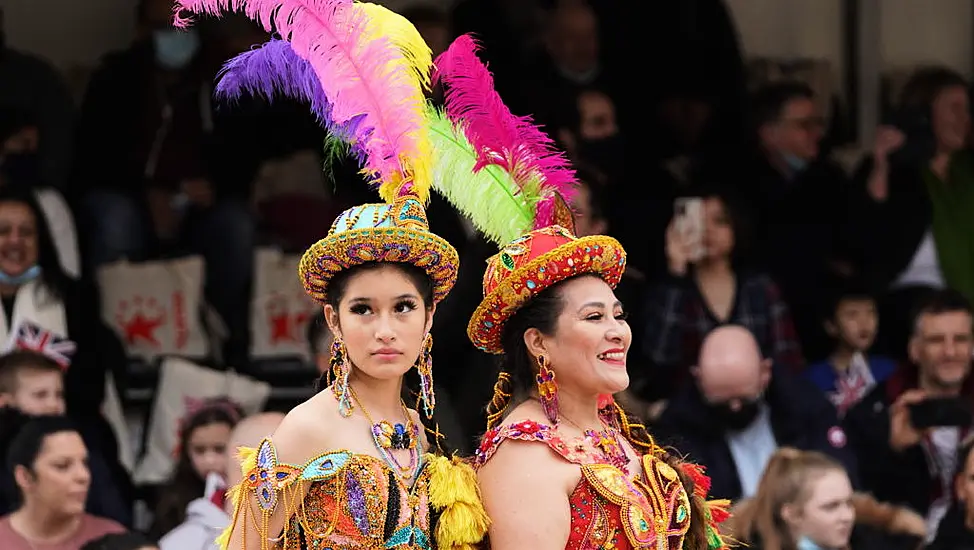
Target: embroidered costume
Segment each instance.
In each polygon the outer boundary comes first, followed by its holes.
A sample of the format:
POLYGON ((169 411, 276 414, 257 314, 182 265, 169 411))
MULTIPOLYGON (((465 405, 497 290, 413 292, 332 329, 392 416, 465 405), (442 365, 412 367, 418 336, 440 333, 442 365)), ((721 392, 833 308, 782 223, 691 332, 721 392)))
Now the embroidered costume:
POLYGON ((567 461, 580 466, 582 477, 569 499, 571 506, 571 530, 567 548, 624 550, 634 548, 681 548, 690 522, 690 502, 676 471, 664 462, 651 455, 646 455, 641 459, 646 478, 633 481, 617 466, 607 463, 596 453, 586 453, 584 444, 563 441, 552 427, 530 421, 526 421, 488 430, 476 455, 479 464, 486 463, 502 443, 509 439, 538 442, 546 445, 567 461))
POLYGON ((288 521, 281 535, 268 537, 262 546, 293 550, 308 548, 330 548, 335 550, 397 548, 419 549, 442 548, 465 548, 464 544, 440 542, 456 536, 432 530, 438 516, 440 529, 449 530, 451 526, 443 522, 442 514, 453 514, 453 521, 484 522, 475 491, 459 500, 448 493, 455 490, 469 490, 476 482, 469 467, 461 468, 455 460, 424 453, 414 479, 404 479, 383 460, 370 455, 355 454, 345 450, 328 451, 301 465, 278 463, 273 443, 266 438, 257 449, 242 450, 244 482, 231 492, 235 503, 234 523, 245 521, 265 522, 257 530, 268 536, 266 522, 276 508, 283 507, 288 521), (247 496, 256 495, 259 517, 252 517, 247 496))
MULTIPOLYGON (((308 295, 324 305, 330 281, 340 272, 362 264, 378 262, 406 263, 422 269, 432 281, 434 302, 442 300, 456 283, 458 254, 449 243, 429 231, 425 208, 434 177, 444 177, 445 171, 434 172, 434 151, 429 108, 424 94, 430 86, 431 52, 414 27, 402 17, 378 5, 341 0, 177 0, 176 26, 188 26, 187 12, 214 15, 239 10, 279 37, 226 63, 216 93, 232 99, 246 93, 271 97, 283 95, 307 102, 329 132, 328 147, 344 149, 358 160, 384 202, 353 207, 338 215, 325 238, 309 248, 300 262, 299 275, 308 295)), ((234 504, 234 522, 219 541, 227 549, 231 533, 260 534, 259 548, 340 550, 363 549, 470 549, 485 536, 488 524, 472 467, 456 458, 435 455, 422 448, 420 429, 403 405, 403 421, 374 421, 347 380, 351 367, 343 341, 337 336, 331 352, 332 387, 341 416, 349 417, 357 407, 372 424, 371 435, 380 457, 331 448, 301 464, 280 463, 273 441, 266 439, 255 449, 241 449, 243 482, 231 491, 234 504), (271 532, 270 519, 283 516, 286 524, 281 532, 271 532), (398 462, 395 451, 409 455, 409 461, 398 462)), ((428 418, 434 406, 430 339, 429 335, 416 363, 421 379, 421 402, 428 418)))
MULTIPOLYGON (((503 354, 501 338, 505 322, 539 293, 557 283, 581 274, 596 274, 614 288, 626 268, 626 254, 619 242, 608 236, 575 237, 572 212, 566 204, 574 195, 576 179, 566 159, 555 149, 552 140, 525 118, 512 115, 494 90, 492 76, 477 55, 478 44, 468 36, 460 36, 436 62, 437 78, 444 86, 446 124, 441 129, 459 149, 468 150, 479 181, 462 186, 434 180, 434 185, 484 233, 502 248, 488 260, 483 282, 484 298, 469 321, 468 337, 481 351, 503 354)), ((603 431, 585 430, 579 440, 563 440, 558 431, 557 383, 545 357, 538 356, 537 397, 550 424, 527 421, 505 426, 498 425, 511 396, 505 389, 510 384, 510 374, 500 374, 494 395, 504 403, 489 410, 488 429, 476 457, 478 467, 487 464, 499 446, 512 439, 546 445, 564 460, 580 467, 581 479, 569 499, 572 527, 566 549, 610 549, 653 548, 659 550, 725 548, 716 525, 726 516, 725 502, 706 504, 709 481, 699 467, 673 460, 647 436, 638 438, 632 435, 644 427, 633 424, 611 398, 603 412, 603 431), (628 472, 630 459, 620 438, 625 436, 639 454, 640 471, 628 472), (705 524, 706 536, 690 531, 693 521, 705 524)))

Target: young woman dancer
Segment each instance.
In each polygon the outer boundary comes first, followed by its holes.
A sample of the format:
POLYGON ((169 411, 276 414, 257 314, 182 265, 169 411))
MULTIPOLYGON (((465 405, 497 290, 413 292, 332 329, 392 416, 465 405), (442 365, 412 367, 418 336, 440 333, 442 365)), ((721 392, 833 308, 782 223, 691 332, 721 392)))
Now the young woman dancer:
POLYGON ((424 209, 431 183, 431 150, 426 132, 424 85, 428 84, 432 57, 415 28, 399 16, 378 6, 339 0, 313 2, 271 2, 255 0, 180 0, 177 7, 197 13, 219 14, 222 9, 242 11, 285 39, 276 39, 229 62, 217 91, 233 95, 243 92, 290 95, 308 100, 335 139, 343 140, 379 187, 384 203, 359 205, 339 214, 327 236, 310 248, 300 262, 300 276, 309 295, 321 304, 333 338, 330 367, 317 394, 291 411, 275 433, 243 457, 244 482, 236 488, 234 519, 222 541, 224 548, 251 549, 468 548, 482 539, 487 527, 472 467, 436 454, 422 430, 421 417, 400 400, 404 374, 415 366, 420 372, 422 413, 430 418, 434 407, 430 329, 437 303, 447 295, 456 280, 458 254, 448 242, 430 232, 424 209))

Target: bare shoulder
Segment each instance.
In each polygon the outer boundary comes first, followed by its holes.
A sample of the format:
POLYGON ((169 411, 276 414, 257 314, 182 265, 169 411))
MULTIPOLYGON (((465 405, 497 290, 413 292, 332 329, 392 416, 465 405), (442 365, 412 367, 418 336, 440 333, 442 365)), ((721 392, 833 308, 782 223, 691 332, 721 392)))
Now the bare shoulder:
POLYGON ((279 461, 292 464, 301 464, 332 447, 328 426, 333 426, 340 416, 332 396, 325 392, 321 392, 292 409, 284 418, 272 437, 279 461))
POLYGON ((558 456, 543 442, 524 441, 509 439, 502 443, 487 462, 479 468, 478 477, 483 486, 508 487, 514 490, 523 490, 527 487, 533 488, 556 488, 570 495, 581 476, 579 468, 558 456))

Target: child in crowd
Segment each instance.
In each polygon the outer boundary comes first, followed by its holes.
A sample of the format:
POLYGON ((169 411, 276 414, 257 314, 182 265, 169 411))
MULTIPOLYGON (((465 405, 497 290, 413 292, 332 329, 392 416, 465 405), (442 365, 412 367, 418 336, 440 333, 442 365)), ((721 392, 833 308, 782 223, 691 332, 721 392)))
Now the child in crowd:
POLYGON ((173 474, 158 502, 156 515, 149 533, 154 541, 185 522, 188 504, 207 494, 208 484, 210 492, 222 495, 222 491, 215 490, 214 478, 225 479, 227 472, 227 450, 231 432, 242 416, 242 411, 235 403, 222 399, 207 401, 194 410, 189 411, 180 428, 179 442, 176 452, 178 457, 173 474))
POLYGON ((774 453, 766 467, 754 497, 736 503, 730 519, 721 527, 724 533, 751 549, 776 550, 901 550, 918 548, 925 533, 926 526, 922 517, 905 507, 878 502, 871 495, 854 493, 848 476, 842 465, 823 454, 782 447, 774 453))
POLYGON ((63 371, 59 364, 40 353, 24 350, 17 350, 0 357, 0 407, 11 407, 27 415, 37 416, 46 415, 63 415, 66 409, 63 391, 63 371))
MULTIPOLYGON (((55 361, 40 353, 28 350, 14 350, 0 357, 0 424, 4 425, 0 433, 0 454, 6 456, 10 440, 24 422, 31 417, 46 416, 57 416, 65 414, 66 406, 63 392, 64 374, 62 367, 55 361)), ((117 459, 117 452, 114 440, 102 435, 98 430, 82 423, 79 430, 87 448, 93 485, 99 490, 89 492, 86 510, 91 514, 116 520, 124 525, 131 525, 131 506, 127 497, 129 488, 127 475, 117 459)), ((0 479, 0 514, 10 512, 15 493, 12 479, 7 471, 0 479)))
MULTIPOLYGON (((159 540, 159 550, 219 550, 216 539, 230 523, 233 510, 233 501, 222 501, 225 488, 191 502, 187 510, 187 520, 159 540)), ((257 447, 263 438, 271 436, 285 416, 281 413, 272 412, 253 415, 243 419, 237 424, 232 433, 225 457, 227 464, 227 475, 224 481, 226 486, 234 486, 241 482, 243 476, 238 451, 240 447, 257 447)))
POLYGON ((825 330, 835 341, 834 351, 826 360, 810 365, 806 372, 807 377, 826 394, 836 407, 840 417, 878 383, 882 382, 892 374, 896 366, 892 359, 880 356, 868 355, 876 336, 879 322, 875 298, 864 288, 846 282, 843 287, 837 290, 828 310, 825 322, 825 330))

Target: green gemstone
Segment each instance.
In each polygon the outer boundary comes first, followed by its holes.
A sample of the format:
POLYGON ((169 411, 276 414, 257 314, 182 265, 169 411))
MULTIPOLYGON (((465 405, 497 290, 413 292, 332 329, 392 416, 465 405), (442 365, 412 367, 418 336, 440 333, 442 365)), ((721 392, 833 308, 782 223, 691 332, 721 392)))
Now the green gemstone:
POLYGON ((685 520, 687 516, 687 512, 684 506, 680 505, 682 506, 678 507, 677 514, 677 521, 681 522, 685 520))
POLYGON ((501 261, 506 268, 510 270, 516 269, 515 263, 513 259, 510 255, 505 252, 501 254, 501 261))
POLYGON ((649 525, 647 521, 645 519, 641 519, 639 522, 639 527, 640 531, 646 531, 649 529, 649 525))

